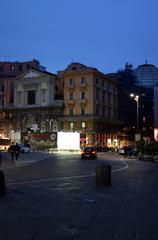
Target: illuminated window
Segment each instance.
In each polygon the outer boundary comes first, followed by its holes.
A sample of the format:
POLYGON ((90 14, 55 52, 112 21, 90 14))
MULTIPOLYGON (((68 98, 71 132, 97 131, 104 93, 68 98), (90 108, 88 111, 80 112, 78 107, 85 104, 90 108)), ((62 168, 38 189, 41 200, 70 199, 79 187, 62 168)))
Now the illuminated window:
POLYGON ((10 71, 14 71, 15 70, 15 66, 14 65, 10 65, 10 71))
POLYGON ((84 130, 86 126, 85 122, 84 121, 83 123, 82 121, 81 126, 84 130))
POLYGON ((73 130, 74 128, 74 122, 70 122, 70 130, 73 130))

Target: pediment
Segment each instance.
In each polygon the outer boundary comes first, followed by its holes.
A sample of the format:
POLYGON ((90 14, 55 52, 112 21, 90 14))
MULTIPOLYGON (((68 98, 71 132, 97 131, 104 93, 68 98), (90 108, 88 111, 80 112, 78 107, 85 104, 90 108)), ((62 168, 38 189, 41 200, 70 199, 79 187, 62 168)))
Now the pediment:
POLYGON ((39 77, 40 75, 40 74, 34 71, 30 71, 24 75, 23 78, 30 78, 39 77))

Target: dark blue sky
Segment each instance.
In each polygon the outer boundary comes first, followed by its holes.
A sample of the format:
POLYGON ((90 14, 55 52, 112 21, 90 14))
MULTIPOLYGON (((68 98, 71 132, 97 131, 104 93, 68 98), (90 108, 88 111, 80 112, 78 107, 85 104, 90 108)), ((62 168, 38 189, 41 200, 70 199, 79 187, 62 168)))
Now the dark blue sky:
POLYGON ((41 64, 47 67, 47 70, 53 72, 64 69, 67 65, 73 61, 77 61, 87 65, 95 67, 106 73, 116 71, 124 66, 126 62, 132 63, 136 67, 140 64, 144 63, 147 57, 148 62, 154 64, 158 67, 158 0, 0 0, 1 11, 0 16, 0 60, 15 61, 26 61, 34 58, 40 60, 41 64))

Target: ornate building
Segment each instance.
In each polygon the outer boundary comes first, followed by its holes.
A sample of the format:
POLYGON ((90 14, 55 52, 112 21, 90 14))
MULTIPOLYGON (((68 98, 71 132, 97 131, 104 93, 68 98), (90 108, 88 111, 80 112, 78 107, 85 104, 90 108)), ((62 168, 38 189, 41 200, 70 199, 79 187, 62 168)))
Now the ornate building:
POLYGON ((8 108, 13 105, 14 99, 14 80, 17 76, 26 71, 32 67, 39 70, 43 71, 46 69, 42 66, 41 66, 39 61, 34 59, 32 61, 22 62, 0 62, 0 135, 5 136, 5 137, 9 135, 10 127, 8 124, 9 124, 9 120, 11 117, 11 115, 5 115, 5 109, 8 108))
POLYGON ((44 72, 37 70, 33 69, 29 69, 24 73, 18 76, 14 81, 14 103, 4 110, 7 117, 7 123, 10 127, 10 137, 13 132, 20 132, 21 136, 21 141, 24 141, 28 136, 32 136, 32 140, 40 141, 42 139, 46 141, 50 139, 51 133, 59 131, 62 127, 62 123, 60 122, 58 118, 61 117, 63 109, 63 101, 56 98, 57 94, 56 83, 57 80, 56 75, 45 71, 44 72))

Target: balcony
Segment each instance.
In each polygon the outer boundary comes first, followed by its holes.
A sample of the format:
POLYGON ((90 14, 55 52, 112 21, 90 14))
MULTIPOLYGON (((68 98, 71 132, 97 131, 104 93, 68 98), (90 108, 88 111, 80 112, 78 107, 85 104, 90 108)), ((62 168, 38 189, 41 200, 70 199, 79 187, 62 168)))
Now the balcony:
POLYGON ((87 83, 85 82, 84 82, 80 84, 81 89, 83 87, 87 87, 87 83))
POLYGON ((75 99, 69 99, 68 102, 68 104, 75 104, 75 99))
POLYGON ((87 103, 87 99, 86 98, 84 99, 80 99, 80 103, 87 103))
POLYGON ((69 84, 68 87, 72 89, 73 88, 75 87, 75 84, 69 84))

